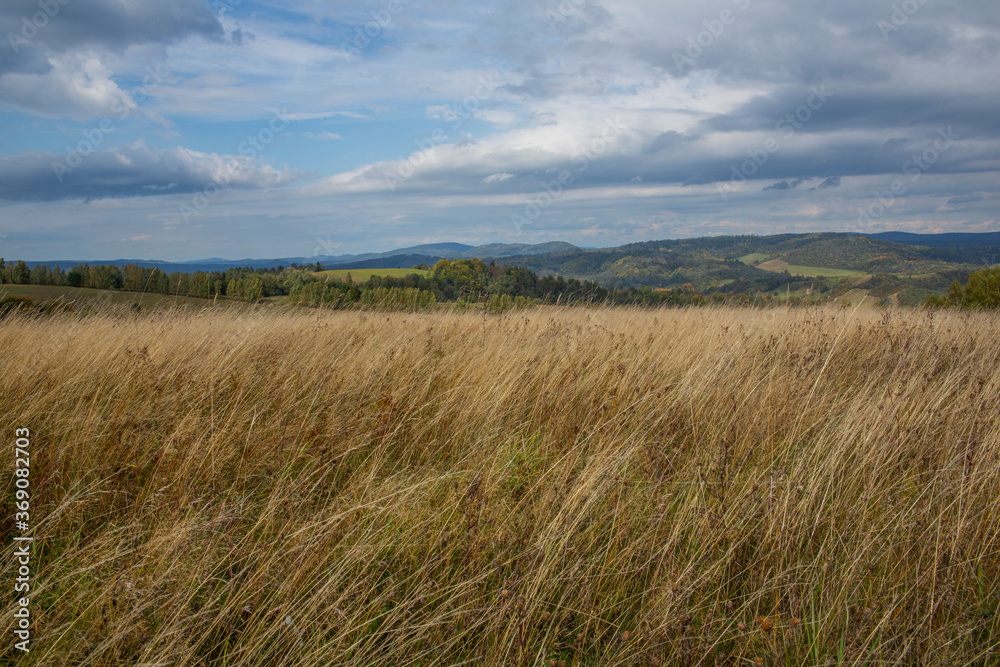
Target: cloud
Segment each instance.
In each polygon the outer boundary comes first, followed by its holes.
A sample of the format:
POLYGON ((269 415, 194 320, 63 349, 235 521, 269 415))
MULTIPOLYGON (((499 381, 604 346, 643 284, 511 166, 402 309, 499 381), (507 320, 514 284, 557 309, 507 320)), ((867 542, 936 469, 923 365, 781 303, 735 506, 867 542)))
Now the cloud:
POLYGON ((0 62, 0 74, 10 71, 17 71, 37 55, 37 48, 60 54, 89 49, 107 50, 121 52, 132 46, 148 44, 171 44, 191 36, 199 36, 209 39, 221 39, 224 34, 223 28, 206 3, 196 0, 125 2, 118 0, 57 1, 57 9, 48 10, 45 22, 35 18, 42 7, 40 3, 27 0, 14 0, 0 4, 0 31, 9 50, 0 62))
MULTIPOLYGON (((509 219, 540 193, 560 193, 522 233, 580 239, 583 217, 590 218, 586 232, 611 241, 700 233, 843 228, 899 178, 907 185, 878 224, 972 228, 996 216, 1000 152, 1000 121, 993 92, 1000 63, 1000 15, 984 0, 923 3, 899 30, 883 37, 876 22, 889 19, 892 8, 863 0, 794 0, 726 1, 715 7, 677 0, 540 0, 536 3, 408 4, 348 61, 341 45, 366 25, 385 3, 255 2, 218 12, 202 0, 132 2, 71 0, 14 58, 0 52, 0 99, 13 118, 0 160, 0 196, 15 200, 95 198, 88 213, 111 202, 128 208, 127 225, 179 192, 189 191, 233 160, 248 173, 240 202, 215 203, 203 218, 247 220, 268 252, 274 243, 293 244, 288 226, 312 248, 311 229, 328 223, 332 202, 352 213, 342 223, 348 249, 417 234, 492 240, 513 232, 509 219), (158 63, 172 75, 141 111, 161 114, 184 149, 118 148, 94 153, 60 185, 48 162, 65 157, 47 152, 78 143, 83 126, 64 121, 106 115, 108 106, 125 102, 146 66, 158 63), (286 168, 213 153, 229 121, 253 122, 285 105, 284 120, 337 119, 338 124, 308 126, 311 141, 275 142, 267 154, 286 168), (321 165, 318 181, 265 191, 273 183, 290 183, 300 165, 321 165), (352 150, 332 151, 319 138, 331 139, 349 121, 352 150), (724 6, 736 18, 719 33, 705 32, 724 6), (950 127, 960 138, 941 152, 934 141, 950 127), (429 148, 420 147, 435 126, 448 134, 429 148), (690 64, 678 69, 674 59, 694 42, 690 64), (617 119, 625 129, 602 139, 606 122, 617 119), (567 169, 573 178, 557 189, 550 184, 567 169), (814 88, 829 92, 818 105, 814 88)), ((0 7, 0 26, 17 31, 24 13, 37 11, 37 0, 15 0, 0 7)), ((0 211, 4 219, 19 220, 26 209, 43 214, 70 203, 12 204, 18 215, 0 211)), ((123 122, 115 136, 145 136, 147 126, 123 122)), ((106 235, 108 239, 132 238, 131 231, 106 235)), ((220 236, 217 243, 249 243, 220 236)))
POLYGON ((763 188, 762 191, 779 190, 789 190, 794 189, 807 180, 808 179, 799 178, 789 182, 786 179, 763 188))
POLYGON ((982 194, 976 193, 968 193, 970 194, 961 195, 950 198, 946 203, 951 206, 983 201, 985 198, 982 194))
POLYGON ((198 0, 178 0, 170 2, 122 2, 115 0, 52 2, 46 11, 41 3, 17 0, 0 4, 0 35, 5 35, 0 66, 0 99, 9 107, 44 117, 64 117, 78 119, 110 114, 114 107, 132 100, 112 78, 114 73, 107 61, 122 60, 126 50, 152 44, 165 46, 193 36, 219 40, 225 38, 222 27, 206 5, 198 0))
POLYGON ((509 125, 514 124, 518 120, 516 115, 510 111, 496 110, 477 110, 473 112, 473 116, 478 119, 483 120, 489 123, 497 125, 509 125))
POLYGON ((661 133, 654 139, 642 148, 642 155, 652 155, 668 148, 677 147, 684 139, 683 135, 676 131, 671 130, 661 133))
POLYGON ((483 179, 483 183, 490 184, 496 183, 500 183, 515 177, 515 174, 505 173, 495 173, 490 175, 483 179))
POLYGON ((446 118, 451 110, 451 106, 446 104, 444 105, 428 105, 425 109, 427 117, 433 119, 442 119, 446 118))
POLYGON ((327 131, 323 131, 318 133, 309 132, 305 132, 304 135, 308 138, 328 140, 342 140, 343 138, 341 135, 327 131))
POLYGON ((136 106, 132 97, 124 91, 110 78, 113 73, 96 58, 82 58, 74 56, 52 56, 49 60, 50 68, 43 74, 13 72, 0 76, 0 98, 14 108, 45 117, 68 117, 80 120, 100 116, 117 116, 136 106))
MULTIPOLYGON (((783 85, 769 93, 756 96, 725 113, 716 114, 705 120, 702 126, 707 130, 721 132, 771 131, 793 129, 798 133, 824 133, 849 128, 856 131, 866 129, 879 130, 914 127, 961 127, 966 132, 996 136, 1000 127, 995 114, 989 112, 988 105, 993 97, 992 93, 953 83, 945 84, 937 88, 927 88, 920 82, 902 79, 893 86, 885 86, 875 91, 869 86, 851 82, 825 84, 821 87, 808 85, 783 85), (823 91, 823 96, 814 96, 814 89, 823 91)), ((890 139, 886 147, 892 149, 894 142, 890 139)))
POLYGON ((219 183, 235 189, 263 189, 283 185, 300 176, 301 172, 288 168, 278 169, 243 156, 199 152, 180 147, 167 151, 149 147, 142 140, 130 145, 95 151, 81 158, 79 165, 68 171, 66 166, 77 163, 63 155, 39 152, 26 152, 14 157, 0 158, 0 199, 17 201, 138 197, 201 191, 211 183, 219 183))
POLYGON ((339 111, 305 112, 281 113, 281 119, 291 121, 301 121, 323 119, 334 117, 345 117, 359 119, 365 119, 367 116, 358 112, 337 110, 339 111))

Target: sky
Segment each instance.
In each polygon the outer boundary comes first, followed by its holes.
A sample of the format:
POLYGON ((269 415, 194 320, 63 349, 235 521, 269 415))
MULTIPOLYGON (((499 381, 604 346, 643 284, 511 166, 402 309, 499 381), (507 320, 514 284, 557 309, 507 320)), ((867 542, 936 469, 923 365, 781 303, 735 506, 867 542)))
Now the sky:
POLYGON ((530 243, 559 240, 587 247, 606 247, 647 240, 728 234, 909 231, 922 233, 1000 231, 1000 5, 994 0, 533 0, 522 2, 267 0, 5 0, 0 6, 0 253, 9 260, 265 258, 377 252, 429 242, 530 243))

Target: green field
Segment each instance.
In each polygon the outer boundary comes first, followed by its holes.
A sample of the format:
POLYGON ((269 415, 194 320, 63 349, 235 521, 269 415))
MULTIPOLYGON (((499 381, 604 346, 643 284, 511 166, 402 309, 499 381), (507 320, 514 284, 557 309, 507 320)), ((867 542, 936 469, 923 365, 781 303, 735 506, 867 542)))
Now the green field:
POLYGON ((800 275, 806 277, 848 277, 859 278, 866 277, 869 275, 859 271, 843 269, 838 269, 823 267, 799 265, 792 265, 785 261, 780 259, 774 259, 758 264, 757 268, 768 271, 777 272, 781 272, 786 270, 792 275, 800 275))
POLYGON ((341 280, 346 280, 349 273, 353 282, 358 283, 366 281, 373 276, 404 277, 414 274, 420 275, 424 277, 430 277, 432 273, 430 270, 423 270, 408 268, 382 268, 378 269, 337 269, 320 272, 313 274, 319 276, 331 277, 341 280))
POLYGON ((753 266, 767 259, 772 256, 767 253, 755 252, 757 253, 751 253, 738 258, 736 260, 748 265, 753 266))
POLYGON ((787 269, 791 275, 801 275, 807 277, 867 277, 868 274, 859 271, 818 267, 793 265, 789 265, 787 269))
MULTIPOLYGON (((18 285, 0 285, 0 299, 7 297, 23 297, 32 299, 37 304, 59 301, 84 306, 103 304, 118 305, 126 305, 137 303, 144 309, 153 309, 167 307, 203 308, 213 304, 213 300, 180 296, 176 297, 162 294, 104 290, 56 286, 18 285)), ((223 299, 219 299, 218 303, 233 303, 223 299)))

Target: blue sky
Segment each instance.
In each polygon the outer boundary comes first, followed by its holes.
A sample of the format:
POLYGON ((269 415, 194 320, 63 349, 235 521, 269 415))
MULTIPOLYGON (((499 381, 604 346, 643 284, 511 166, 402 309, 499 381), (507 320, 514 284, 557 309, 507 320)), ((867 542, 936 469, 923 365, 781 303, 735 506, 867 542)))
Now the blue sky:
POLYGON ((609 246, 643 240, 704 235, 820 231, 997 231, 1000 205, 1000 9, 993 0, 819 1, 767 0, 657 1, 542 0, 514 3, 198 0, 14 0, 0 11, 0 257, 32 259, 279 257, 380 251, 426 242, 534 242, 562 240, 585 246, 609 246))

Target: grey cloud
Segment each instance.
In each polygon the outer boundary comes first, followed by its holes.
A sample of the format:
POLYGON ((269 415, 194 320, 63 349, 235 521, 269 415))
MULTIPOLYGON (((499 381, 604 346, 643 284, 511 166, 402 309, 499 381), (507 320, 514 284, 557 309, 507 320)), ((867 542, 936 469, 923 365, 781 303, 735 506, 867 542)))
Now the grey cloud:
POLYGON ((713 70, 726 79, 784 82, 837 81, 890 82, 894 77, 893 65, 899 56, 933 60, 971 49, 988 49, 996 37, 983 26, 997 27, 998 17, 990 2, 979 0, 959 0, 947 3, 923 3, 915 14, 903 17, 906 22, 884 36, 878 21, 886 21, 892 26, 893 4, 854 0, 832 3, 819 0, 755 2, 718 5, 692 4, 682 8, 665 2, 661 11, 671 13, 670 22, 650 20, 651 28, 628 42, 635 55, 664 69, 672 77, 713 70), (718 26, 720 9, 733 10, 730 25, 718 26), (679 69, 675 54, 691 59, 679 69), (715 33, 707 32, 706 22, 715 24, 715 33))
POLYGON ((947 201, 947 205, 957 205, 976 202, 984 201, 985 197, 981 194, 977 193, 969 193, 971 194, 960 195, 952 198, 947 201))
POLYGON ((641 151, 643 155, 651 155, 659 152, 665 149, 679 145, 685 138, 683 135, 675 131, 667 131, 661 133, 654 139, 643 147, 641 151))
MULTIPOLYGON (((612 150, 586 163, 586 169, 581 171, 571 152, 561 156, 548 153, 531 154, 520 151, 501 152, 493 151, 481 157, 466 156, 442 159, 435 167, 423 168, 399 185, 400 191, 443 192, 474 192, 482 190, 482 180, 491 174, 503 172, 518 173, 519 179, 504 184, 504 191, 540 189, 564 168, 573 174, 573 189, 621 184, 640 172, 645 184, 679 184, 689 186, 733 181, 735 171, 747 164, 753 165, 751 178, 762 185, 773 183, 769 190, 793 189, 810 180, 816 180, 815 190, 838 188, 843 176, 885 175, 889 182, 903 176, 908 161, 932 145, 937 134, 929 134, 906 142, 891 152, 880 151, 880 146, 863 137, 846 138, 836 133, 818 136, 809 142, 786 141, 761 164, 755 163, 745 149, 735 147, 727 151, 717 149, 709 155, 704 142, 686 140, 669 132, 656 135, 653 141, 633 145, 633 151, 612 150), (651 150, 657 142, 669 145, 671 150, 651 150)), ((940 155, 927 170, 936 175, 1000 171, 1000 140, 977 142, 958 142, 940 155)), ((381 184, 383 168, 369 172, 369 176, 381 184)), ((473 144, 454 144, 456 149, 473 144)))
POLYGON ((32 151, 14 157, 0 158, 0 198, 15 201, 119 198, 197 192, 214 182, 234 189, 260 189, 283 185, 300 176, 301 172, 287 168, 278 169, 243 156, 207 154, 178 147, 168 151, 152 148, 141 141, 131 145, 96 151, 77 159, 64 155, 32 151))
POLYGON ((896 152, 899 149, 904 147, 910 143, 911 139, 903 137, 896 138, 891 138, 885 141, 880 148, 880 152, 892 154, 896 152))
POLYGON ((991 91, 970 92, 958 98, 950 91, 871 90, 854 85, 839 89, 832 85, 827 87, 829 94, 827 101, 821 103, 812 91, 813 86, 784 86, 771 93, 755 97, 728 113, 716 115, 701 122, 706 129, 723 132, 772 131, 784 120, 783 128, 794 120, 801 126, 795 129, 803 134, 847 130, 953 126, 978 136, 1000 137, 1000 118, 996 113, 996 94, 991 91))
POLYGON ((783 180, 763 188, 762 191, 781 190, 790 190, 796 188, 803 183, 807 179, 799 178, 790 182, 786 180, 783 180))
POLYGON ((34 32, 27 26, 41 9, 36 0, 14 0, 0 4, 0 34, 7 36, 11 34, 21 37, 30 35, 27 48, 21 40, 5 38, 0 48, 6 52, 0 62, 0 74, 9 71, 24 71, 27 61, 38 62, 38 44, 44 44, 48 50, 60 53, 84 47, 98 47, 120 51, 130 46, 154 43, 169 44, 190 35, 200 35, 210 38, 221 38, 225 32, 207 5, 199 0, 183 0, 131 2, 124 3, 117 0, 72 0, 63 4, 57 1, 58 11, 44 21, 37 21, 34 32))
MULTIPOLYGON (((192 35, 213 39, 224 39, 224 30, 206 4, 198 0, 123 2, 116 0, 52 0, 48 3, 24 0, 0 4, 0 35, 6 35, 0 51, 0 100, 10 107, 45 117, 69 117, 79 119, 109 114, 112 106, 129 102, 126 95, 112 78, 114 74, 104 64, 108 52, 122 53, 129 47, 152 44, 167 45, 192 35)), ((242 40, 244 35, 239 33, 235 36, 242 40)))

